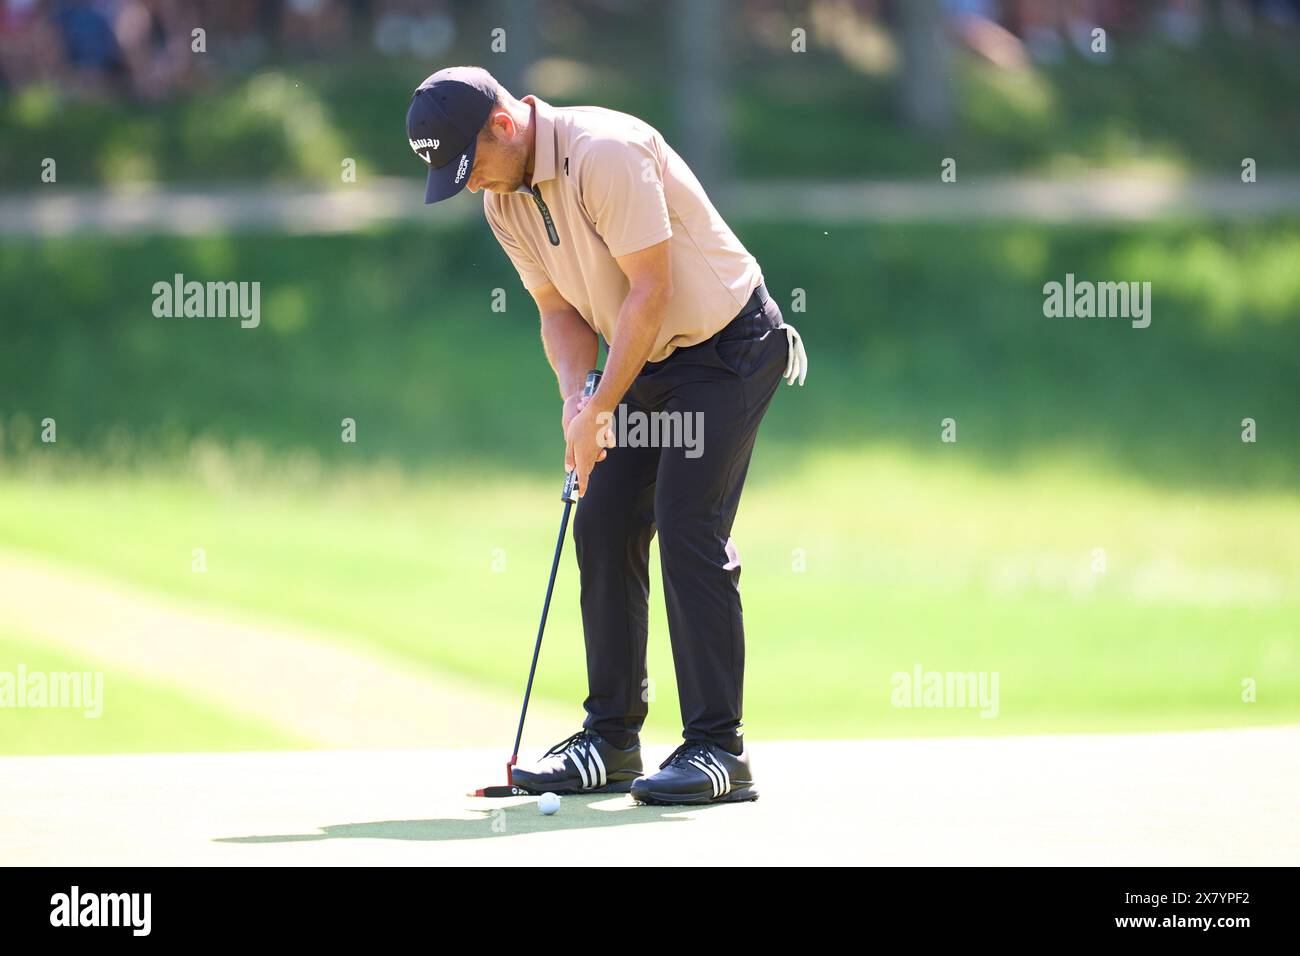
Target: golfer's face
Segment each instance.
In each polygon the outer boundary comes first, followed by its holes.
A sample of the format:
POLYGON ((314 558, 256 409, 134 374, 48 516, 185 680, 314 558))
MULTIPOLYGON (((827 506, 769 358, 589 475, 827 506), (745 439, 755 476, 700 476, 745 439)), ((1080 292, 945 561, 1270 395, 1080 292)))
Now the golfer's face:
POLYGON ((467 183, 467 187, 471 193, 476 193, 485 188, 492 189, 492 184, 485 169, 484 154, 480 151, 476 154, 475 162, 467 183))
POLYGON ((475 160, 466 186, 474 194, 483 189, 499 193, 512 193, 522 184, 523 164, 510 147, 488 134, 480 133, 476 150, 475 160))

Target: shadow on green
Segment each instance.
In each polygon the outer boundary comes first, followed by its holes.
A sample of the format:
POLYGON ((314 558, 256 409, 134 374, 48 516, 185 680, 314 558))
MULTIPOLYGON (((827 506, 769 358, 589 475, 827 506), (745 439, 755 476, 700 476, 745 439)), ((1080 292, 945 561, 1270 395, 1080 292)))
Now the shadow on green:
POLYGON ((653 823, 665 820, 687 821, 685 814, 719 809, 717 805, 673 806, 651 806, 602 794, 585 797, 565 797, 560 811, 550 817, 540 814, 533 799, 525 798, 481 810, 473 808, 478 815, 474 819, 438 818, 415 820, 394 820, 339 824, 322 827, 315 833, 281 834, 217 838, 212 842, 234 844, 263 844, 324 841, 338 839, 383 839, 421 842, 484 839, 546 831, 588 829, 653 823), (617 802, 617 808, 597 808, 596 804, 606 804, 617 802))

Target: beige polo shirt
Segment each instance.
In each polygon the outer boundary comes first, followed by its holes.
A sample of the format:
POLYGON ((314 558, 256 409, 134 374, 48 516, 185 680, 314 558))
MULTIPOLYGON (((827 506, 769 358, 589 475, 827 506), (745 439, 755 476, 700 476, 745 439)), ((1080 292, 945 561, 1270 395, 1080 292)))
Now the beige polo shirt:
POLYGON ((738 314, 762 279, 759 266, 716 211, 689 167, 654 128, 631 115, 596 107, 553 107, 531 95, 523 100, 533 104, 536 129, 533 185, 539 188, 554 228, 553 235, 529 191, 504 194, 483 191, 485 216, 528 290, 551 284, 608 343, 613 341, 616 322, 630 285, 614 259, 668 240, 674 293, 667 306, 662 328, 648 359, 660 362, 677 347, 693 345, 711 337, 738 314))

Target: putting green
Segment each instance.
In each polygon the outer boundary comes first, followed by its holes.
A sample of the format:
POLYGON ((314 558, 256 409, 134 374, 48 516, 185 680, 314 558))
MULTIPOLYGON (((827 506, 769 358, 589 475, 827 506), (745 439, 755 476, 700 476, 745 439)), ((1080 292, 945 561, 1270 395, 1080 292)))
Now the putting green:
MULTIPOLYGON (((825 454, 776 477, 776 449, 760 455, 737 525, 748 631, 746 718, 753 739, 1153 730, 1280 723, 1300 718, 1299 600, 1291 584, 1300 572, 1300 504, 1295 497, 1174 492, 1096 475, 1069 464, 998 474, 965 465, 880 452, 825 454), (922 673, 998 675, 998 707, 896 707, 895 685, 920 667, 922 673)), ((433 680, 442 674, 515 700, 525 676, 560 509, 552 483, 451 476, 403 479, 374 473, 321 475, 314 483, 277 483, 274 468, 236 482, 234 466, 196 479, 98 476, 87 481, 0 481, 0 537, 15 553, 30 552, 217 613, 249 614, 265 625, 301 628, 433 680), (202 548, 207 570, 194 573, 194 548, 202 548)), ((538 701, 576 719, 586 688, 571 548, 563 564, 535 691, 538 701)), ((651 737, 670 741, 680 733, 666 627, 655 582, 650 655, 651 737)))
POLYGON ((181 687, 140 678, 121 665, 97 660, 93 662, 34 637, 15 638, 7 628, 0 636, 0 754, 112 753, 172 751, 272 750, 302 747, 307 741, 274 725, 224 708, 181 687), (90 675, 89 697, 63 698, 54 690, 63 675, 90 675), (28 687, 45 686, 48 691, 39 703, 32 694, 16 693, 7 700, 2 686, 9 680, 15 688, 21 679, 28 687))

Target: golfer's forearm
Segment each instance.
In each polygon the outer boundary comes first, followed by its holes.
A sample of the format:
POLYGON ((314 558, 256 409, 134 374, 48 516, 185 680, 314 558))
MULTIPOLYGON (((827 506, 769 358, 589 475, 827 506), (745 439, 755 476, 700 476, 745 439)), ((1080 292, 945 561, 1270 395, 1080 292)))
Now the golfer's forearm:
POLYGON ((657 339, 663 322, 669 291, 661 287, 632 288, 623 302, 601 382, 592 400, 598 412, 613 412, 646 362, 657 339))
POLYGON ((555 373, 562 399, 567 399, 582 390, 587 371, 595 367, 598 360, 599 344, 596 334, 576 310, 550 312, 541 316, 541 332, 544 348, 549 362, 555 373))

